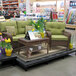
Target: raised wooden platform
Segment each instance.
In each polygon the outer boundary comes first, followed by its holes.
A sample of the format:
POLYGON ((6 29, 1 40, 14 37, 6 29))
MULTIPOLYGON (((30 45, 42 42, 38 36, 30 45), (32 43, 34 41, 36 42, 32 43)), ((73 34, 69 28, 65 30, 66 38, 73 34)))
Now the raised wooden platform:
POLYGON ((66 24, 66 28, 75 29, 76 31, 76 25, 70 24, 66 24))
POLYGON ((47 62, 57 58, 64 56, 65 56, 71 53, 76 52, 76 49, 71 49, 73 50, 65 50, 67 51, 63 50, 58 52, 59 53, 45 55, 45 56, 40 58, 28 61, 25 61, 19 58, 15 59, 17 60, 17 65, 21 66, 26 72, 28 69, 29 68, 36 65, 44 63, 49 63, 47 62))
POLYGON ((29 68, 36 65, 41 64, 48 63, 50 60, 50 62, 55 59, 68 55, 74 52, 76 52, 76 49, 71 49, 73 50, 62 50, 56 53, 52 54, 48 54, 40 58, 35 59, 27 61, 24 60, 19 58, 20 57, 16 57, 18 56, 14 54, 13 53, 11 57, 8 57, 4 55, 0 56, 2 57, 0 60, 0 62, 3 62, 0 64, 0 68, 4 67, 5 68, 4 66, 10 64, 17 65, 27 71, 28 69, 29 68))

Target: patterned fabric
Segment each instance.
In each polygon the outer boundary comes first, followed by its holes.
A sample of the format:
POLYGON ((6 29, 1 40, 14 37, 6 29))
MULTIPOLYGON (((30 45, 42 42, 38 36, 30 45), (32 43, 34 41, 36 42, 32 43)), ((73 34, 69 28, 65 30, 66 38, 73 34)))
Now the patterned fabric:
POLYGON ((14 26, 6 26, 6 31, 12 35, 13 36, 17 35, 16 34, 16 31, 14 26))

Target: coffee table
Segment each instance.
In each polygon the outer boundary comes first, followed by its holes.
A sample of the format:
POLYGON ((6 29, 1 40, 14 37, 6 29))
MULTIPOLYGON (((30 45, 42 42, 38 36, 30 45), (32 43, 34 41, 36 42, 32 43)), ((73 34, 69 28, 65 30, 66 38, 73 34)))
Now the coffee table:
MULTIPOLYGON (((19 38, 18 40, 19 46, 20 48, 20 44, 25 45, 23 46, 27 47, 27 51, 26 49, 27 53, 27 57, 28 59, 31 55, 30 50, 29 52, 29 47, 32 46, 44 43, 47 44, 47 55, 49 51, 49 38, 45 38, 33 40, 28 40, 24 38, 19 38)), ((19 48, 18 54, 20 54, 20 50, 19 48)))

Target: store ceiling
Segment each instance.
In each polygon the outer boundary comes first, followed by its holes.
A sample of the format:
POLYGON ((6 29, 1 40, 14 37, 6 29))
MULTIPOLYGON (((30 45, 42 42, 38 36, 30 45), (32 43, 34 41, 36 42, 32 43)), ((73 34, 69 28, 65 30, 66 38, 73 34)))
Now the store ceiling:
MULTIPOLYGON (((40 1, 57 1, 55 0, 30 0, 31 2, 40 1)), ((62 0, 56 0, 59 1, 64 1, 62 0)))
MULTIPOLYGON (((30 0, 30 2, 42 1, 57 1, 55 0, 30 0)), ((62 0, 56 0, 59 1, 64 1, 62 0)), ((23 1, 26 2, 26 0, 23 1)), ((18 1, 20 2, 21 0, 18 1)))

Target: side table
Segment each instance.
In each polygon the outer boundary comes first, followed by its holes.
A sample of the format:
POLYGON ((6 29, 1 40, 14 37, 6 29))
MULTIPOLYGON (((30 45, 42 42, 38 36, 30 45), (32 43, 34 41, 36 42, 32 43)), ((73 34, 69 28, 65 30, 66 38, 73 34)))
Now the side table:
MULTIPOLYGON (((31 55, 30 50, 29 52, 29 48, 32 44, 32 46, 39 44, 46 43, 47 45, 47 55, 49 51, 49 38, 45 38, 33 40, 26 40, 25 38, 21 38, 19 39, 18 40, 19 46, 20 48, 20 44, 21 44, 27 47, 27 51, 26 49, 27 53, 27 57, 28 59, 31 55)), ((20 53, 20 49, 19 48, 18 55, 20 53)))

